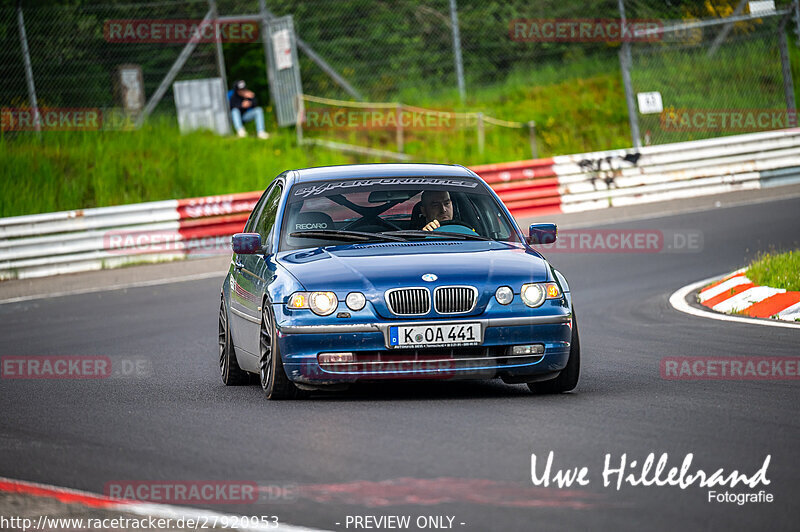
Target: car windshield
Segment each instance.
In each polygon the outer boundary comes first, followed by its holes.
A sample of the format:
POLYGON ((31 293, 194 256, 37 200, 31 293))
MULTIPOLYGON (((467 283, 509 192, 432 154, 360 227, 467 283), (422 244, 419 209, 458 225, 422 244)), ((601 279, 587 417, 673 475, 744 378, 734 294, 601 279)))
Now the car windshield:
POLYGON ((283 221, 280 251, 358 243, 431 239, 472 240, 520 241, 507 216, 485 185, 474 179, 462 177, 417 177, 393 178, 343 179, 339 181, 307 182, 295 184, 290 191, 283 221))

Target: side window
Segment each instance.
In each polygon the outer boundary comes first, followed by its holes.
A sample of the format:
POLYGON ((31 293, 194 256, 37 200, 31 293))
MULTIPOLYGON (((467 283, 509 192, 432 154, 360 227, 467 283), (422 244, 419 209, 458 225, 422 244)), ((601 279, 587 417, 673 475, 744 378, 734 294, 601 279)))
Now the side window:
POLYGON ((259 213, 261 210, 266 198, 266 191, 255 205, 246 223, 244 228, 244 232, 254 232, 254 229, 259 213))
POLYGON ((255 227, 261 212, 267 199, 279 185, 277 182, 284 174, 283 172, 273 180, 274 186, 270 184, 254 206, 244 228, 244 232, 256 232, 255 227))
POLYGON ((282 188, 281 184, 276 184, 265 200, 263 210, 259 217, 254 231, 261 235, 262 242, 266 245, 268 240, 267 240, 274 224, 276 218, 278 206, 282 193, 282 188))

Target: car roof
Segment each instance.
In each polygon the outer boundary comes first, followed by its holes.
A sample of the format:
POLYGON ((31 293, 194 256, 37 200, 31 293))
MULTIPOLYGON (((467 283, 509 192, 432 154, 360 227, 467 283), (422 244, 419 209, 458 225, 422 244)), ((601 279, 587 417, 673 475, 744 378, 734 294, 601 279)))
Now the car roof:
POLYGON ((382 163, 378 164, 361 164, 318 167, 294 170, 292 182, 299 183, 311 181, 320 181, 345 179, 350 178, 397 177, 403 177, 412 176, 451 177, 455 176, 472 177, 476 176, 472 171, 460 165, 416 163, 382 163))

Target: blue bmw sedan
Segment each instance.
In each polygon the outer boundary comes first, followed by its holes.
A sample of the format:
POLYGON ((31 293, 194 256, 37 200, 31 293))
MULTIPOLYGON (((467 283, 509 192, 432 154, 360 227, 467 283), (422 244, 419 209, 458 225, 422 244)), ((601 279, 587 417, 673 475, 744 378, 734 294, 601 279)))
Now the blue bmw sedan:
POLYGON ((580 353, 578 331, 568 282, 533 246, 555 242, 555 224, 532 224, 526 237, 493 190, 476 174, 463 166, 426 164, 372 164, 323 167, 286 171, 275 178, 255 206, 242 232, 233 236, 231 265, 222 287, 219 317, 219 362, 223 383, 237 386, 258 380, 269 399, 289 399, 314 390, 338 390, 354 382, 388 379, 501 379, 507 383, 526 383, 534 393, 557 393, 573 390, 579 379, 580 353))

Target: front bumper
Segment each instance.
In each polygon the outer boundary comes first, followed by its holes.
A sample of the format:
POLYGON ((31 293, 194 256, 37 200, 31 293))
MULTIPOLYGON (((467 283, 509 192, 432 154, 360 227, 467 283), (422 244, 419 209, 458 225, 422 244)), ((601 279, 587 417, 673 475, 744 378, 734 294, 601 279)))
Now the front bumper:
POLYGON ((555 314, 531 316, 436 320, 384 321, 354 324, 299 325, 287 324, 278 326, 278 342, 287 376, 294 382, 312 385, 336 384, 367 380, 400 379, 482 379, 500 377, 510 381, 518 381, 560 371, 566 366, 569 357, 571 334, 571 315, 568 311, 555 314), (395 326, 432 325, 445 324, 480 323, 482 341, 479 346, 409 349, 389 347, 389 327, 395 326), (346 352, 353 353, 356 360, 351 364, 319 365, 317 357, 319 353, 346 352), (533 355, 512 355, 510 350, 513 345, 541 345, 544 353, 533 355))

